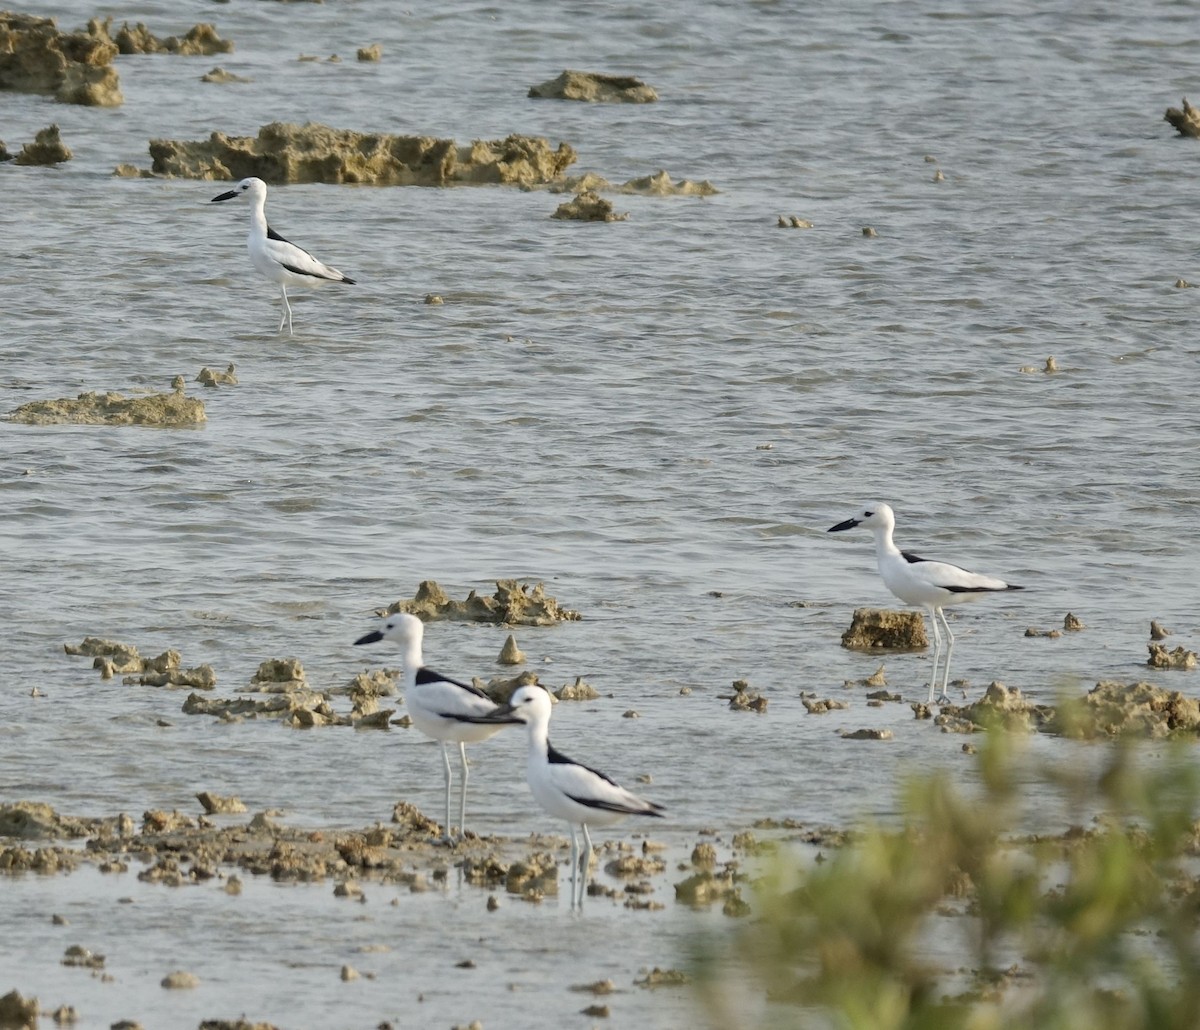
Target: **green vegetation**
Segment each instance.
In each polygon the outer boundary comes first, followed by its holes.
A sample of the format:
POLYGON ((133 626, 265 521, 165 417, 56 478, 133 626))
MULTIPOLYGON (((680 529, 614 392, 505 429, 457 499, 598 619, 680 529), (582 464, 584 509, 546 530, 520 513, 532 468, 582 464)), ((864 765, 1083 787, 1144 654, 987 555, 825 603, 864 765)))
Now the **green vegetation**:
POLYGON ((978 755, 980 788, 969 794, 944 773, 915 780, 904 790, 901 828, 863 827, 847 847, 807 869, 793 858, 776 857, 757 886, 756 915, 719 942, 708 939, 698 980, 711 1025, 732 1028, 794 1026, 865 1030, 1189 1030, 1200 1023, 1200 892, 1195 874, 1200 767, 1186 750, 1141 756, 1134 744, 1113 744, 1099 772, 1059 767, 1031 771, 1018 752, 1019 736, 993 730, 978 755), (1054 836, 1017 836, 1033 820, 1028 798, 1031 777, 1065 798, 1073 819, 1086 824, 1054 836))

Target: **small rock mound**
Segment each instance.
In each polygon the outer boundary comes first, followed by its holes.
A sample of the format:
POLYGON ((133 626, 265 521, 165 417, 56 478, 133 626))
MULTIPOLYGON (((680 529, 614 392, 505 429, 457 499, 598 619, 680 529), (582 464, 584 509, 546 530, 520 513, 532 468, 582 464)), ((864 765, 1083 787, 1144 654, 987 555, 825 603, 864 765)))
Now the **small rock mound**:
POLYGON ((200 81, 208 83, 220 84, 243 83, 248 83, 254 80, 227 71, 218 66, 201 76, 200 81))
POLYGON ((40 1008, 37 997, 25 998, 14 988, 6 994, 0 997, 0 1027, 23 1028, 37 1028, 40 1008))
POLYGON ((1181 109, 1171 107, 1167 109, 1164 115, 1164 119, 1175 128, 1180 135, 1192 138, 1200 138, 1200 111, 1191 105, 1184 96, 1181 109))
POLYGON ((571 220, 609 222, 627 220, 628 213, 617 214, 611 201, 606 200, 593 191, 588 190, 579 194, 572 199, 559 205, 550 218, 560 220, 571 220))
POLYGON ((846 649, 869 650, 879 648, 910 649, 920 649, 928 647, 928 639, 922 614, 918 611, 892 610, 860 608, 854 611, 851 626, 842 634, 841 645, 846 649))
POLYGON ((1157 738, 1179 735, 1184 736, 1200 735, 1200 702, 1177 691, 1169 691, 1147 682, 1128 684, 1112 681, 1102 681, 1084 697, 1060 704, 1053 720, 1046 728, 1068 737, 1081 738, 1130 735, 1157 738))
POLYGON ((711 196, 720 192, 707 180, 696 182, 687 179, 673 180, 666 170, 660 170, 655 174, 629 180, 617 188, 620 193, 650 196, 711 196))
POLYGON ((71 838, 85 836, 92 831, 93 827, 80 820, 60 816, 49 804, 27 801, 18 801, 0 806, 0 836, 27 840, 71 838))
POLYGON ((235 365, 230 363, 224 372, 214 371, 206 366, 202 368, 195 380, 206 387, 213 388, 223 385, 238 385, 239 381, 236 375, 235 365))
POLYGON ((577 677, 573 683, 565 684, 552 695, 560 701, 587 701, 599 699, 600 695, 598 691, 581 677, 577 677))
POLYGON ((527 95, 532 98, 556 99, 586 102, 634 103, 649 103, 659 100, 656 91, 640 79, 630 76, 618 76, 568 70, 564 70, 558 77, 531 87, 527 95))
POLYGON ((729 701, 728 708, 735 711, 753 711, 759 714, 765 713, 768 705, 768 699, 760 693, 751 689, 748 680, 740 679, 731 683, 735 693, 731 695, 718 695, 719 699, 729 701))
POLYGON ((141 656, 136 646, 96 637, 87 637, 78 645, 64 644, 65 654, 93 657, 93 668, 100 670, 102 680, 108 680, 119 674, 126 675, 122 682, 126 685, 173 686, 210 690, 216 686, 216 673, 208 663, 183 670, 181 653, 171 648, 152 659, 141 656))
POLYGON ((1048 726, 1055 717, 1054 707, 1034 704, 1027 699, 1018 688, 1009 688, 997 681, 990 684, 979 701, 963 706, 945 705, 934 722, 945 730, 969 732, 977 728, 985 729, 996 726, 1009 730, 1034 730, 1048 726))
POLYGON ((14 157, 14 164, 24 166, 41 166, 61 163, 72 159, 72 152, 62 140, 58 124, 53 124, 35 133, 35 142, 24 144, 21 151, 14 157))
POLYGON ((1192 670, 1197 667, 1197 656, 1195 652, 1179 646, 1169 651, 1162 643, 1152 642, 1148 644, 1149 656, 1147 663, 1150 667, 1161 669, 1169 669, 1192 670))
POLYGON ((480 597, 473 589, 463 602, 452 601, 435 581, 422 581, 413 599, 396 601, 386 609, 377 610, 377 615, 384 616, 405 611, 428 622, 443 619, 510 625, 542 626, 562 621, 578 621, 581 617, 577 611, 560 608, 555 598, 546 595, 542 583, 532 587, 514 580, 498 580, 496 592, 490 597, 480 597))
POLYGON ((104 393, 84 392, 73 399, 67 398, 28 402, 5 416, 10 421, 34 425, 65 424, 124 426, 134 425, 162 428, 180 428, 191 427, 207 421, 203 401, 184 396, 180 377, 180 388, 168 393, 129 397, 113 392, 104 393))

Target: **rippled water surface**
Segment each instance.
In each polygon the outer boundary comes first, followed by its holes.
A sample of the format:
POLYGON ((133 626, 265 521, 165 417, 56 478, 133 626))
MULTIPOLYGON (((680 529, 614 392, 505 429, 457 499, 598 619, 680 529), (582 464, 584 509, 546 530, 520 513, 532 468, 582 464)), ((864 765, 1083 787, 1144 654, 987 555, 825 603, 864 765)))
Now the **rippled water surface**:
MULTIPOLYGON (((0 425, 0 800, 35 799, 80 816, 195 806, 196 790, 239 794, 253 810, 281 808, 292 825, 360 827, 387 816, 398 797, 436 813, 442 794, 435 747, 411 732, 299 731, 181 715, 179 693, 107 682, 61 647, 92 633, 214 664, 225 696, 268 658, 294 654, 320 689, 392 657, 351 648, 374 610, 434 578, 456 598, 509 577, 538 581, 584 620, 516 634, 547 684, 585 677, 603 698, 555 710, 555 742, 663 802, 671 818, 653 834, 684 855, 705 827, 728 836, 764 815, 833 824, 894 811, 896 781, 916 767, 965 764, 959 739, 841 685, 874 672, 879 660, 838 646, 854 607, 889 604, 866 532, 827 537, 824 530, 876 499, 897 508, 899 544, 1025 584, 1026 592, 961 609, 954 669, 977 688, 997 677, 1042 701, 1106 678, 1142 677, 1150 617, 1196 644, 1196 294, 1174 282, 1200 278, 1193 226, 1196 143, 1176 138, 1160 114, 1196 86, 1197 20, 1188 4, 1050 4, 444 4, 404 10, 387 2, 22 5, 75 28, 96 12, 145 23, 161 37, 210 20, 238 49, 223 58, 121 57, 122 107, 101 111, 0 94, 3 134, 11 150, 55 120, 76 157, 57 169, 0 166, 0 409, 88 390, 165 389, 172 376, 236 363, 241 386, 202 393, 209 421, 198 431, 0 425), (267 198, 271 225, 359 281, 295 300, 296 338, 276 337, 276 296, 246 260, 244 206, 210 206, 216 183, 112 178, 118 162, 148 167, 147 140, 249 134, 273 119, 469 140, 527 133, 573 144, 584 169, 618 182, 660 170, 716 185, 711 199, 613 197, 629 221, 604 225, 549 220, 561 197, 509 188, 275 187, 267 198), (530 100, 526 90, 567 67, 639 75, 659 90, 661 102, 632 108, 530 100), (740 677, 771 699, 767 715, 731 714, 718 696, 740 677), (1026 626, 1055 627, 1070 610, 1088 627, 1057 640, 1024 638, 1026 626), (850 699, 847 712, 807 716, 800 691, 850 699), (891 727, 892 742, 843 742, 838 730, 891 727), (254 81, 243 86, 199 83, 214 63, 254 81), (357 63, 354 49, 377 41, 383 62, 357 63), (777 229, 780 213, 812 220, 809 230, 777 229), (1020 372, 1055 355, 1059 373, 1020 372)), ((0 986, 78 1005, 88 1027, 130 1016, 164 1027, 242 1012, 289 1027, 403 1025, 590 1026, 568 984, 611 976, 625 992, 612 1001, 613 1025, 686 1026, 687 996, 631 988, 642 966, 683 964, 700 923, 686 911, 628 913, 603 901, 580 922, 552 902, 485 913, 479 889, 455 885, 390 906, 383 887, 362 910, 319 889, 251 882, 240 900, 203 887, 172 891, 84 873, 2 885, 0 986), (115 986, 56 965, 68 942, 114 953, 115 986), (341 985, 336 970, 361 946, 379 944, 372 966, 379 978, 341 985), (157 980, 182 965, 205 983, 182 1000, 157 980), (70 910, 70 941, 48 918, 70 910)), ((517 735, 473 749, 472 824, 483 833, 555 832, 525 791, 517 735)), ((493 676, 505 629, 438 622, 426 634, 426 660, 452 674, 493 676)), ((889 686, 921 698, 929 656, 887 657, 889 686)))

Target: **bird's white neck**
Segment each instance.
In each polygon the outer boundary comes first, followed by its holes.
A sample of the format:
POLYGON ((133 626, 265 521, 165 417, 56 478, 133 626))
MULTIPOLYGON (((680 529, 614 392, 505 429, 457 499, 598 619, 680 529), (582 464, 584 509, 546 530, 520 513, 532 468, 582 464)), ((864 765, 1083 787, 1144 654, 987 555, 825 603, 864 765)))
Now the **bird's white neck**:
POLYGON ((267 222, 265 214, 265 195, 258 195, 249 197, 251 209, 251 232, 265 236, 267 231, 267 222))
POLYGON ((401 664, 401 677, 403 689, 408 690, 415 686, 416 674, 423 664, 423 660, 421 644, 415 641, 410 641, 400 646, 401 664))
POLYGON ((881 560, 887 557, 895 557, 900 555, 900 551, 893 541, 893 527, 889 525, 884 525, 876 528, 874 532, 877 556, 881 560))
POLYGON ((528 758, 530 764, 545 762, 549 755, 548 722, 539 720, 527 723, 527 734, 529 747, 528 758))

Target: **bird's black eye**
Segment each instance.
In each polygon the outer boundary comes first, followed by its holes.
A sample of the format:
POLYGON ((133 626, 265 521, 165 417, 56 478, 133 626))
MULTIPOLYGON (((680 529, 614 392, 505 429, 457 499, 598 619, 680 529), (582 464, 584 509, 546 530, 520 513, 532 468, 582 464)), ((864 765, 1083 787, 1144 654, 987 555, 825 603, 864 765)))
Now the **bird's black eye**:
POLYGON ((864 517, 868 518, 872 516, 873 512, 869 510, 868 510, 864 512, 864 517))

